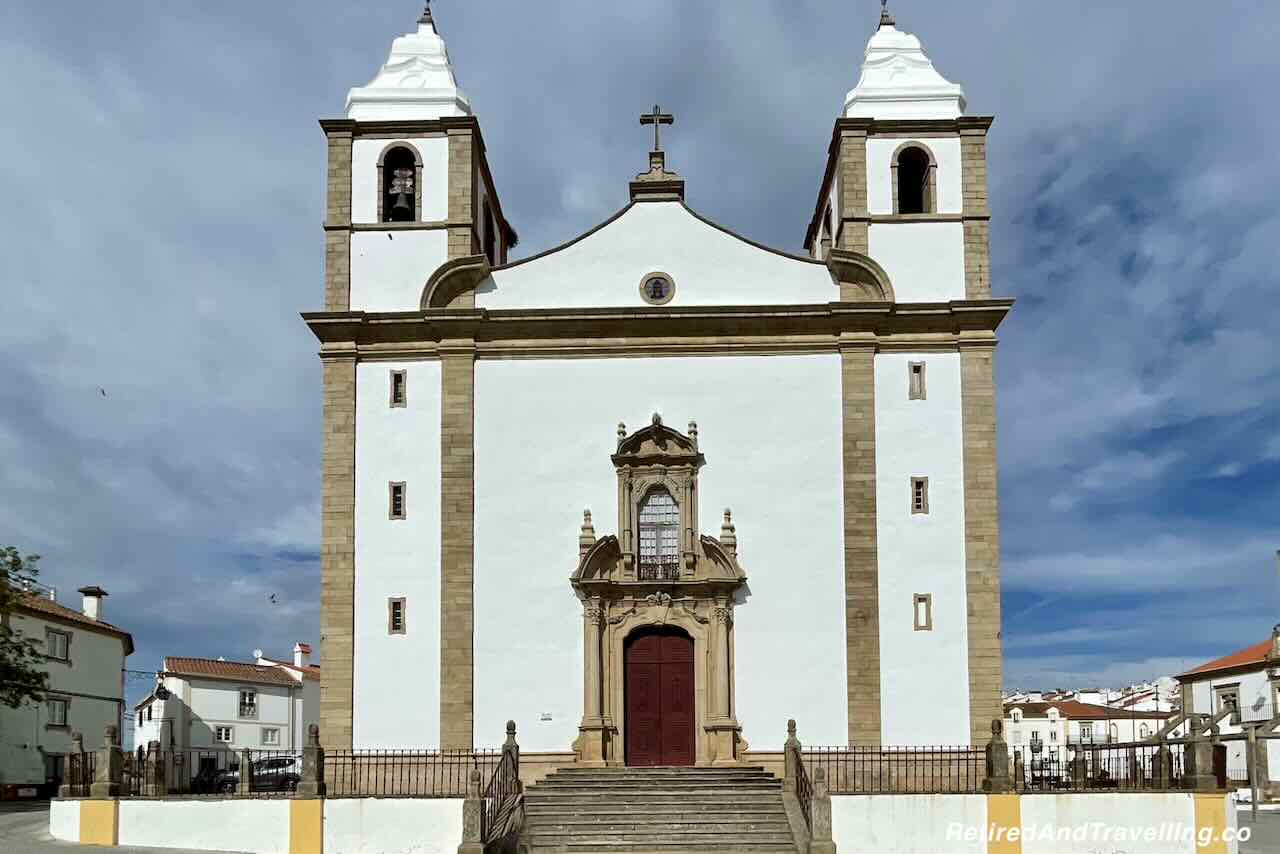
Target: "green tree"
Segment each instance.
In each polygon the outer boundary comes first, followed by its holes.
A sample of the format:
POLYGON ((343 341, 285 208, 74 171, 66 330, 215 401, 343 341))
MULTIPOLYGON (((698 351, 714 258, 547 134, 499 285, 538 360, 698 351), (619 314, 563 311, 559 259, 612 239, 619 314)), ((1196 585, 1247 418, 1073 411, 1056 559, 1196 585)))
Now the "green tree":
POLYGON ((27 703, 42 700, 47 686, 47 673, 43 668, 43 642, 27 637, 11 625, 11 616, 20 601, 27 596, 27 586, 37 576, 39 555, 22 555, 16 547, 4 546, 0 549, 0 705, 15 708, 27 703))

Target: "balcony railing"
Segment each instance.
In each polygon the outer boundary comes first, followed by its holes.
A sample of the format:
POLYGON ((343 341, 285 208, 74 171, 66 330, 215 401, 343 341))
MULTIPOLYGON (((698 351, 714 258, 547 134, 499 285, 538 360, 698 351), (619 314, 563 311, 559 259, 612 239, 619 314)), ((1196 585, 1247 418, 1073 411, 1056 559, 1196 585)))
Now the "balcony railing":
POLYGON ((679 579, 679 564, 678 560, 657 562, 643 562, 639 564, 637 576, 640 581, 675 581, 679 579))

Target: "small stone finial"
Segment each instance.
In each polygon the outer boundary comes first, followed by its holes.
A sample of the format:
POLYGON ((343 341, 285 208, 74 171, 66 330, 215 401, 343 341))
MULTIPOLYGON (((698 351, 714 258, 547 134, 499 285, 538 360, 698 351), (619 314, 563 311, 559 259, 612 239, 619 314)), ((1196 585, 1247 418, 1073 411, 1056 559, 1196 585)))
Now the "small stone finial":
POLYGON ((659 413, 653 412, 651 419, 651 424, 656 427, 662 425, 662 419, 659 413))
POLYGON ((593 525, 591 511, 587 508, 583 513, 583 522, 580 529, 579 543, 580 549, 580 560, 586 556, 590 551, 596 542, 596 536, 593 525))
POLYGON ((736 534, 736 527, 733 522, 730 508, 725 508, 721 531, 720 540, 722 545, 729 551, 736 556, 736 549, 737 545, 736 534))
POLYGON ((888 0, 881 0, 882 8, 880 18, 880 27, 890 26, 891 27, 895 26, 896 22, 887 7, 888 0))
POLYGON ((313 723, 308 726, 308 744, 312 747, 318 747, 320 743, 320 729, 318 724, 313 723))
POLYGON ((508 720, 506 724, 506 735, 508 741, 514 742, 517 730, 515 720, 508 720))
POLYGON ((617 433, 616 431, 617 441, 620 443, 625 439, 626 435, 626 428, 624 422, 619 422, 617 426, 617 433))
POLYGON ((796 738, 797 730, 797 724, 795 719, 789 719, 787 722, 787 727, 788 741, 796 738))
POLYGON ((688 435, 692 442, 696 445, 698 438, 698 426, 696 421, 691 420, 688 424, 688 435))
POLYGON ((118 735, 118 730, 116 726, 112 725, 107 725, 104 729, 104 742, 103 747, 110 748, 117 746, 119 742, 118 735))
POLYGON ((431 0, 425 0, 424 9, 418 21, 419 24, 433 24, 433 18, 431 10, 431 0))

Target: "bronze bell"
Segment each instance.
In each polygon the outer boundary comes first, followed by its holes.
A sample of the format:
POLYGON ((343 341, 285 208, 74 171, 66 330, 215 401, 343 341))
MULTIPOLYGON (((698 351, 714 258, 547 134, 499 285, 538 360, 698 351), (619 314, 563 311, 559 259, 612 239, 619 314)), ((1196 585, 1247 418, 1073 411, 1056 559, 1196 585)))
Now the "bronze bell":
POLYGON ((392 207, 392 220, 397 222, 410 221, 413 219, 414 211, 413 203, 409 199, 406 192, 399 192, 396 197, 392 207))

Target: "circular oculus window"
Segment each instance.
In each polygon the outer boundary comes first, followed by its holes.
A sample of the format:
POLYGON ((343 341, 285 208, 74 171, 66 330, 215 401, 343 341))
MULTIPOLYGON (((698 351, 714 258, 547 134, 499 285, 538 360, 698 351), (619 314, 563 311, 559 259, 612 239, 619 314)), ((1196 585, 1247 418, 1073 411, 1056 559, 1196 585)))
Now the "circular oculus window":
POLYGON ((643 277, 639 285, 640 294, 645 301, 652 305, 663 305, 670 302, 674 298, 675 286, 674 281, 670 275, 660 272, 652 272, 643 277))

